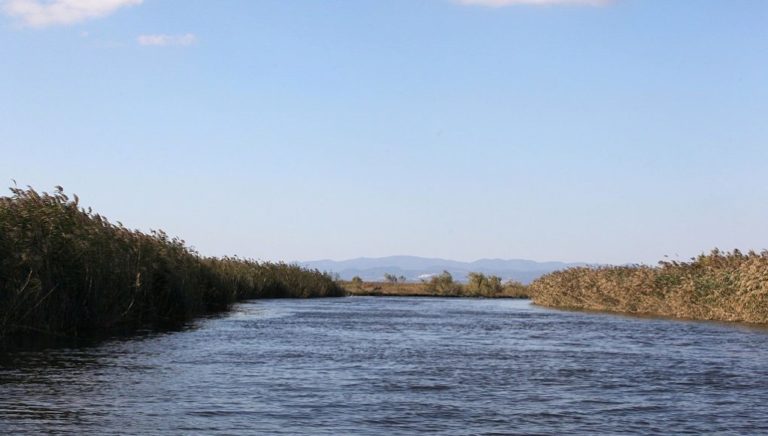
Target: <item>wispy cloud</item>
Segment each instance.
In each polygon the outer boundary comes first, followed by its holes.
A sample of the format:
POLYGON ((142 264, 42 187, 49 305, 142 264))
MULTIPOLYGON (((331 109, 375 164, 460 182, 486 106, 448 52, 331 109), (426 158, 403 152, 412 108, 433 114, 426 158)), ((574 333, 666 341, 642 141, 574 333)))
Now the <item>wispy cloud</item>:
POLYGON ((195 44, 197 41, 197 37, 191 33, 180 35, 167 35, 163 34, 145 35, 140 35, 137 39, 138 44, 145 46, 187 46, 195 44))
POLYGON ((596 6, 600 6, 609 4, 613 2, 613 0, 455 0, 460 4, 474 6, 497 7, 520 5, 542 6, 563 5, 573 5, 596 6))
POLYGON ((35 27, 44 27, 54 25, 69 25, 109 15, 122 8, 141 4, 144 0, 4 0, 0 0, 0 8, 5 14, 18 19, 26 26, 35 27))

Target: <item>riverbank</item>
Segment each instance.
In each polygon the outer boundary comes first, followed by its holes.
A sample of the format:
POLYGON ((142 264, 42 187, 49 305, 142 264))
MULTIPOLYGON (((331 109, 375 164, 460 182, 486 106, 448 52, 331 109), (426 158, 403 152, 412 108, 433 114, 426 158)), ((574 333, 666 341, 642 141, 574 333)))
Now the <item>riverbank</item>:
POLYGON ((453 286, 440 288, 434 286, 429 282, 342 282, 341 286, 345 289, 348 295, 355 296, 409 297, 455 297, 484 298, 509 298, 524 299, 529 298, 528 288, 518 283, 507 283, 497 288, 493 287, 483 288, 474 287, 469 284, 462 284, 454 282, 453 286))
POLYGON ((98 213, 80 208, 77 195, 71 199, 59 188, 52 194, 13 188, 11 197, 0 197, 0 345, 7 343, 6 339, 33 336, 79 337, 112 332, 124 333, 149 328, 164 328, 177 326, 197 316, 227 309, 234 302, 246 299, 295 297, 301 298, 343 296, 346 292, 327 274, 281 263, 263 263, 234 257, 218 258, 201 256, 179 239, 157 230, 147 234, 112 223, 98 213))
POLYGON ((722 252, 715 250, 707 255, 702 255, 688 262, 660 262, 658 267, 642 266, 632 266, 585 268, 573 268, 545 275, 531 284, 531 295, 535 304, 555 308, 593 310, 629 314, 662 316, 689 319, 768 324, 768 250, 760 253, 722 252))

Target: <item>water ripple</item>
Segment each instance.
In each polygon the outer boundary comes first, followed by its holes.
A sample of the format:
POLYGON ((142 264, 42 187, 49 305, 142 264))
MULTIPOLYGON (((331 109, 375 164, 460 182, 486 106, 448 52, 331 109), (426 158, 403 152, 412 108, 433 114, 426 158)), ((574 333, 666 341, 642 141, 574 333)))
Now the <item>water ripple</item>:
POLYGON ((73 347, 0 355, 0 433, 17 434, 62 433, 91 434, 348 434, 377 435, 432 433, 456 435, 502 434, 691 433, 755 434, 768 433, 768 336, 766 330, 744 326, 624 317, 580 312, 560 312, 537 308, 524 301, 448 299, 351 298, 331 300, 281 300, 246 303, 227 316, 206 319, 183 331, 116 340, 89 347, 73 347))

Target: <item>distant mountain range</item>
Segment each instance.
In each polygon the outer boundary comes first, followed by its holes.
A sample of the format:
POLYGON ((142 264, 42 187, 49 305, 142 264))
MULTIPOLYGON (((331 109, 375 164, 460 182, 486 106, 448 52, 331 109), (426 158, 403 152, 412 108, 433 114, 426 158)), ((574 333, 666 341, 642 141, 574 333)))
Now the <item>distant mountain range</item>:
POLYGON ((464 262, 435 258, 426 258, 411 256, 392 256, 379 258, 359 258, 341 261, 325 260, 298 262, 302 266, 339 275, 343 280, 349 280, 356 276, 366 281, 382 281, 385 274, 392 274, 399 277, 404 276, 409 281, 417 281, 445 271, 451 273, 456 280, 465 281, 469 272, 476 272, 500 276, 504 281, 513 279, 527 284, 544 274, 565 268, 589 265, 585 263, 541 262, 518 259, 505 260, 501 259, 483 259, 472 262, 464 262))

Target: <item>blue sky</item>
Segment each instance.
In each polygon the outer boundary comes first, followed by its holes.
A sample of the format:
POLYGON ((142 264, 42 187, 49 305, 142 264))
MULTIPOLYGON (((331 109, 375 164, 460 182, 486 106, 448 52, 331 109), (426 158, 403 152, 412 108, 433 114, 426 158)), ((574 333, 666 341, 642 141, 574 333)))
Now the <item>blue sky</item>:
POLYGON ((50 190, 57 184, 79 195, 86 205, 135 229, 163 228, 209 255, 235 254, 267 260, 300 260, 407 254, 469 260, 485 257, 602 262, 655 262, 666 255, 683 259, 713 248, 768 249, 768 2, 739 0, 504 1, 500 0, 101 0, 0 0, 0 181, 50 190))

